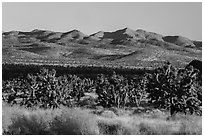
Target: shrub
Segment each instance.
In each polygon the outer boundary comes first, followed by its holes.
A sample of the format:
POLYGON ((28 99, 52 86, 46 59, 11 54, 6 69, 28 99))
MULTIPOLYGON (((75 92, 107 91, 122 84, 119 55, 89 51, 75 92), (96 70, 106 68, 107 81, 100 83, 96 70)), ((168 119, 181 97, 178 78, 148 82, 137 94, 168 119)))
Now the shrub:
POLYGON ((109 118, 99 116, 97 117, 91 114, 89 114, 89 110, 83 110, 79 108, 73 108, 69 109, 64 107, 59 109, 45 109, 31 110, 26 108, 15 106, 8 106, 3 103, 2 118, 2 128, 3 134, 24 135, 38 135, 42 134, 53 135, 68 135, 70 134, 75 135, 106 134, 123 135, 154 134, 161 135, 172 134, 198 134, 202 134, 202 116, 188 115, 185 116, 180 114, 176 115, 176 120, 166 120, 161 117, 155 117, 153 118, 142 114, 138 115, 120 116, 109 118))
POLYGON ((141 122, 139 126, 139 128, 140 134, 145 135, 167 135, 172 134, 171 130, 172 129, 168 127, 171 125, 165 124, 157 124, 153 125, 148 123, 147 121, 147 123, 143 122, 141 122))
POLYGON ((60 116, 55 117, 51 124, 51 128, 52 134, 61 135, 89 135, 98 134, 98 128, 97 123, 95 118, 87 112, 78 110, 78 109, 69 109, 65 110, 64 110, 60 116))
POLYGON ((56 71, 54 70, 49 71, 48 69, 43 68, 36 75, 28 74, 27 79, 14 79, 10 81, 3 82, 3 90, 2 88, 3 93, 2 95, 5 102, 12 104, 18 104, 23 105, 27 107, 31 107, 52 108, 57 108, 61 106, 59 105, 69 106, 73 106, 73 104, 78 104, 75 102, 77 102, 84 96, 84 92, 90 92, 90 88, 91 90, 93 86, 93 82, 89 79, 82 79, 76 76, 77 75, 72 75, 56 77, 56 71))
POLYGON ((96 119, 93 115, 88 113, 86 110, 82 110, 78 108, 73 109, 75 108, 70 109, 66 108, 54 109, 55 110, 49 109, 44 110, 46 109, 31 110, 24 108, 20 107, 8 106, 4 106, 3 109, 3 119, 7 120, 2 122, 3 128, 3 134, 12 135, 53 135, 51 134, 58 135, 84 135, 99 134, 99 131, 96 119), (10 111, 11 108, 14 111, 10 111), (4 114, 7 113, 7 115, 4 114))
POLYGON ((7 105, 3 107, 3 113, 7 113, 7 115, 3 115, 3 119, 6 119, 10 121, 9 123, 1 123, 4 125, 3 128, 3 134, 25 135, 35 135, 50 134, 49 129, 49 124, 53 117, 58 114, 57 111, 53 112, 52 110, 44 110, 40 109, 38 110, 33 110, 27 109, 23 107, 13 106, 7 106, 7 105), (9 110, 12 109, 12 111, 9 110))
POLYGON ((100 130, 99 129, 100 133, 100 134, 105 135, 129 135, 131 134, 131 130, 130 130, 124 126, 123 125, 120 121, 108 121, 110 122, 106 121, 99 121, 98 124, 98 126, 100 130))
POLYGON ((145 84, 142 84, 146 81, 144 80, 139 84, 141 85, 137 84, 134 80, 128 81, 128 79, 122 76, 118 75, 114 72, 112 76, 108 77, 106 77, 103 75, 98 75, 96 83, 96 94, 98 95, 98 99, 99 105, 101 105, 104 107, 116 107, 118 108, 126 106, 139 106, 141 101, 145 98, 146 93, 145 92, 145 84))
POLYGON ((12 123, 8 128, 8 132, 9 130, 8 134, 21 135, 40 135, 49 134, 48 126, 49 127, 47 124, 49 124, 41 117, 34 115, 29 115, 28 113, 28 116, 23 115, 21 116, 17 116, 12 118, 12 123))
POLYGON ((181 126, 179 132, 176 134, 185 135, 202 135, 202 121, 198 122, 200 121, 188 121, 186 120, 181 122, 181 126))
POLYGON ((170 109, 170 113, 172 117, 174 115, 178 112, 182 112, 186 113, 188 111, 192 112, 197 112, 201 114, 201 110, 200 107, 202 102, 199 98, 199 94, 203 95, 200 91, 199 93, 198 87, 199 87, 197 82, 198 70, 191 68, 184 69, 178 70, 171 65, 172 64, 168 64, 162 68, 158 68, 155 73, 147 75, 146 79, 148 79, 147 86, 147 90, 149 101, 149 103, 153 103, 155 107, 160 108, 170 109))

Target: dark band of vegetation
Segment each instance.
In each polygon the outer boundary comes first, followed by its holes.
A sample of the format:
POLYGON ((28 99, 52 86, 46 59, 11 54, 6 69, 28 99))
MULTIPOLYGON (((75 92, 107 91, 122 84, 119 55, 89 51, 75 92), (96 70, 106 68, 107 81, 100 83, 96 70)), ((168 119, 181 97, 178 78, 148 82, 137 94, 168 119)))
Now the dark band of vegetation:
POLYGON ((4 63, 2 65, 2 72, 3 70, 2 76, 3 80, 6 80, 16 78, 18 77, 25 78, 27 77, 27 74, 35 74, 39 72, 43 67, 49 69, 55 69, 57 72, 56 76, 60 76, 66 74, 75 74, 79 75, 83 77, 96 78, 97 74, 99 74, 112 75, 114 71, 118 74, 122 74, 126 76, 141 75, 146 74, 144 73, 155 71, 151 68, 152 69, 146 68, 130 68, 118 67, 112 68, 114 67, 100 66, 76 66, 50 65, 41 65, 27 64, 29 65, 23 64, 4 63))
MULTIPOLYGON (((56 67, 51 70, 43 68, 38 73, 39 66, 34 66, 13 65, 14 69, 10 65, 6 64, 3 67, 3 78, 8 79, 8 76, 10 76, 12 71, 13 76, 19 74, 19 72, 28 73, 27 77, 19 77, 3 81, 3 101, 12 104, 17 104, 29 107, 52 108, 59 108, 61 105, 69 107, 75 105, 79 105, 78 103, 85 93, 94 93, 99 97, 93 103, 92 105, 100 105, 104 107, 137 107, 141 105, 141 103, 146 103, 157 108, 161 108, 170 110, 170 114, 174 116, 177 112, 181 112, 188 113, 186 112, 201 114, 202 98, 201 79, 199 70, 189 66, 184 69, 177 69, 170 64, 167 64, 163 67, 156 69, 150 73, 146 73, 142 72, 142 77, 127 77, 124 75, 119 75, 114 72, 105 68, 87 68, 89 67, 74 68, 75 72, 84 74, 86 73, 91 74, 95 73, 100 75, 94 78, 80 77, 72 74, 64 75, 57 74, 56 70, 61 72, 73 72, 71 67, 64 68, 60 67, 56 67), (111 75, 98 74, 104 72, 111 75), (6 75, 8 71, 10 75, 6 75)), ((137 73, 141 71, 125 70, 116 70, 116 72, 127 74, 137 73)))

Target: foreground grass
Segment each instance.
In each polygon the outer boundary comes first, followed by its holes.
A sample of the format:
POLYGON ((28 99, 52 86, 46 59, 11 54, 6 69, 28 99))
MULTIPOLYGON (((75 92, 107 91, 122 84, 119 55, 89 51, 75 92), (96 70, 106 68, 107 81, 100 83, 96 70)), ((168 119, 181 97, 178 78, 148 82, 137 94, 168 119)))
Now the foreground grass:
POLYGON ((161 135, 168 134, 166 135, 175 134, 183 134, 181 135, 190 134, 202 134, 202 121, 200 116, 189 116, 178 115, 175 120, 167 120, 167 114, 155 113, 148 115, 144 113, 138 114, 113 116, 109 117, 108 116, 100 115, 93 114, 91 110, 80 108, 64 108, 52 110, 50 109, 45 110, 41 109, 35 110, 31 110, 21 107, 13 106, 13 107, 3 104, 2 117, 2 122, 3 134, 28 135, 45 135, 43 134, 52 135, 93 135, 102 134, 125 135, 147 135, 152 134, 161 135))

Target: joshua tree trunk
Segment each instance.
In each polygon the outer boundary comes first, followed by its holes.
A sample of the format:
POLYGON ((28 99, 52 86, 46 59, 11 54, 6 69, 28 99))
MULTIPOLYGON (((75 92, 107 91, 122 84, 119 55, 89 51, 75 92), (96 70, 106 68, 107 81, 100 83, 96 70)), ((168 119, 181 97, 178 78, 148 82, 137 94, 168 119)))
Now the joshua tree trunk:
POLYGON ((170 113, 171 117, 175 117, 176 113, 178 112, 175 106, 173 105, 171 105, 170 108, 170 113))

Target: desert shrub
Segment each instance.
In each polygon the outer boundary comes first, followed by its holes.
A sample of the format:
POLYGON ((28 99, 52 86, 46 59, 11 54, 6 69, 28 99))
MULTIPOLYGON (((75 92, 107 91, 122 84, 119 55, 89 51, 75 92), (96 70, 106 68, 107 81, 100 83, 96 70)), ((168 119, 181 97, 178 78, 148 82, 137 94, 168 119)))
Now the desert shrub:
POLYGON ((38 135, 42 134, 53 135, 66 135, 70 134, 75 135, 75 134, 79 135, 83 134, 87 135, 94 134, 127 135, 154 134, 158 135, 175 134, 187 135, 190 134, 194 135, 198 135, 202 134, 202 117, 193 115, 181 115, 181 113, 177 114, 175 120, 166 120, 161 117, 153 117, 155 118, 144 116, 147 114, 140 114, 121 116, 110 118, 92 115, 90 110, 77 108, 69 108, 63 107, 59 109, 45 109, 31 110, 27 108, 23 107, 6 105, 3 102, 2 117, 2 128, 3 134, 16 135, 38 135))
MULTIPOLYGON (((168 121, 162 117, 153 118, 151 117, 146 117, 145 114, 137 114, 133 116, 124 116, 126 117, 120 116, 122 117, 108 118, 100 117, 98 124, 99 123, 100 134, 104 134, 125 135, 179 135, 177 134, 189 135, 187 134, 194 135, 201 134, 202 132, 202 123, 201 119, 203 119, 199 116, 189 115, 176 115, 177 119, 175 120, 168 120, 168 121)), ((166 117, 168 116, 167 114, 166 117)))
POLYGON ((4 106, 3 109, 3 117, 2 128, 3 134, 12 135, 53 135, 51 134, 60 135, 69 135, 94 134, 98 134, 99 132, 97 122, 95 116, 94 116, 87 111, 76 108, 69 109, 64 107, 59 109, 45 109, 31 110, 26 108, 20 107, 8 106, 4 106), (4 114, 7 113, 7 115, 4 114), (12 109, 13 111, 10 110, 12 109))
MULTIPOLYGON (((139 125, 139 130, 140 134, 145 135, 168 135, 173 134, 171 130, 170 124, 164 124, 160 123, 162 124, 157 124, 155 123, 154 125, 147 122, 141 122, 139 125)), ((155 121, 156 123, 156 120, 155 121)))
POLYGON ((100 113, 100 114, 102 117, 113 118, 117 116, 113 111, 109 110, 105 110, 100 113))
POLYGON ((21 113, 25 111, 27 109, 21 108, 20 110, 18 106, 14 106, 12 107, 9 105, 3 102, 2 103, 2 132, 4 132, 4 133, 8 131, 8 126, 11 125, 12 121, 12 119, 11 121, 12 117, 15 117, 15 115, 21 113))
POLYGON ((31 74, 28 74, 27 79, 16 79, 5 81, 3 83, 3 90, 2 88, 3 93, 2 95, 5 102, 12 104, 19 104, 28 107, 35 107, 37 106, 43 108, 56 108, 60 107, 60 105, 68 106, 72 106, 78 102, 84 95, 84 92, 88 92, 92 89, 94 84, 91 80, 86 78, 82 79, 74 75, 61 76, 57 77, 56 75, 56 71, 54 70, 49 71, 49 70, 44 68, 40 70, 40 72, 35 75, 31 74))
POLYGON ((49 123, 52 119, 52 118, 60 113, 60 111, 44 110, 43 109, 33 110, 24 107, 20 107, 16 105, 12 106, 9 105, 4 103, 2 112, 3 112, 2 118, 3 118, 2 124, 3 126, 3 134, 26 135, 25 134, 33 135, 42 134, 50 134, 49 129, 49 123))
POLYGON ((200 93, 197 87, 199 87, 197 82, 198 70, 191 67, 190 68, 178 70, 170 64, 166 64, 163 68, 158 68, 155 73, 150 74, 145 77, 148 81, 146 85, 147 87, 147 91, 149 102, 150 103, 154 104, 155 107, 159 108, 170 109, 170 113, 172 117, 174 115, 178 112, 182 112, 186 113, 188 111, 192 113, 197 112, 201 115, 201 111, 200 107, 202 102, 199 98, 199 93, 201 97, 202 95, 201 91, 200 93))
POLYGON ((90 135, 97 134, 99 133, 97 124, 96 120, 92 115, 88 114, 88 112, 77 110, 72 109, 63 111, 61 115, 54 118, 51 124, 50 130, 52 131, 52 134, 61 135, 90 135))
POLYGON ((26 117, 26 115, 21 115, 23 116, 17 115, 17 116, 12 118, 12 123, 8 128, 8 132, 6 134, 23 135, 40 135, 49 134, 48 124, 49 124, 48 122, 44 121, 44 119, 42 117, 34 115, 29 115, 29 113, 26 117))
POLYGON ((202 135, 202 121, 195 121, 183 120, 181 123, 181 125, 178 133, 175 134, 184 135, 202 135))
POLYGON ((149 117, 149 118, 156 119, 166 119, 166 117, 165 113, 157 109, 152 111, 150 116, 149 117))
MULTIPOLYGON (((147 135, 172 135, 179 134, 182 121, 188 121, 187 119, 183 120, 180 119, 168 121, 168 120, 162 118, 153 118, 153 119, 150 117, 140 117, 140 118, 136 127, 139 132, 138 134, 147 135)), ((197 120, 196 120, 197 122, 199 121, 197 120)), ((192 117, 191 115, 190 117, 192 117)))
POLYGON ((130 135, 131 133, 131 131, 127 128, 124 126, 123 125, 120 121, 108 121, 110 122, 106 121, 99 121, 98 124, 100 134, 105 135, 130 135))
POLYGON ((140 126, 140 131, 139 129, 141 135, 142 134, 147 134, 145 135, 149 134, 152 135, 150 134, 155 134, 153 130, 152 132, 150 128, 147 124, 142 123, 138 126, 140 126))
POLYGON ((99 105, 101 105, 104 107, 118 107, 118 108, 126 106, 139 106, 141 101, 145 98, 146 93, 145 92, 145 84, 142 84, 146 81, 144 79, 139 86, 137 83, 138 82, 132 81, 134 80, 128 81, 128 79, 120 75, 116 75, 115 71, 112 76, 108 77, 105 77, 103 74, 99 75, 98 75, 96 83, 96 94, 98 95, 98 99, 99 105))

